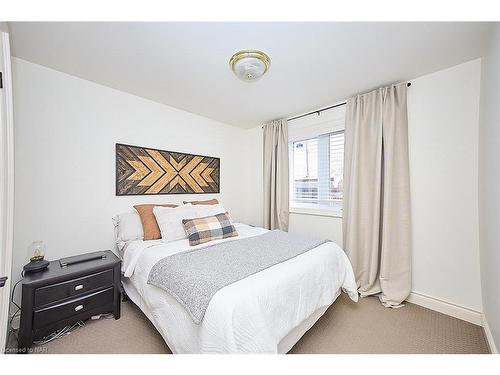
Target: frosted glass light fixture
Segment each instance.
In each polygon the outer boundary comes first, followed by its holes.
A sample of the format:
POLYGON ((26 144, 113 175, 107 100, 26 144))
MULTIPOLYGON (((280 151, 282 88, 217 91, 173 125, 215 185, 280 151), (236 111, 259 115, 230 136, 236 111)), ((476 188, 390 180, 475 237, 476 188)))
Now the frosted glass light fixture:
POLYGON ((271 61, 269 57, 263 52, 255 50, 243 50, 234 54, 229 61, 229 65, 236 76, 240 79, 246 82, 250 82, 255 81, 262 77, 269 69, 271 61))

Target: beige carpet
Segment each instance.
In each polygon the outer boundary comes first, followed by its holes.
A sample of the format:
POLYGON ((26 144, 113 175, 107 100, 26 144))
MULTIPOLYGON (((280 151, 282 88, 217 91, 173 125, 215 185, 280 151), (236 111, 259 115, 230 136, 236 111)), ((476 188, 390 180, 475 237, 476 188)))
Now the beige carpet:
MULTIPOLYGON (((291 351, 291 353, 489 353, 488 347, 482 328, 470 323, 435 312, 410 303, 399 309, 386 309, 373 297, 361 299, 358 304, 353 303, 343 294, 327 311, 311 330, 307 332, 291 351)), ((83 327, 60 339, 46 344, 48 353, 171 353, 162 338, 142 312, 132 302, 124 302, 122 306, 122 316, 120 320, 108 319, 90 321, 83 327)))

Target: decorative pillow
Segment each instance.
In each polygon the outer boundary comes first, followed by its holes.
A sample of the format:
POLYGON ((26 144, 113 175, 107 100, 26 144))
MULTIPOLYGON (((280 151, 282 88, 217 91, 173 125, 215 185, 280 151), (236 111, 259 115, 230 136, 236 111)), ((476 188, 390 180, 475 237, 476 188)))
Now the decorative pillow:
POLYGON ((197 212, 198 213, 196 217, 201 217, 212 216, 226 212, 226 210, 222 204, 216 204, 214 205, 196 205, 195 208, 197 212))
POLYGON ((153 212, 160 229, 162 241, 169 242, 188 238, 187 237, 182 222, 183 219, 190 219, 201 216, 198 213, 197 207, 190 204, 186 204, 173 208, 162 207, 156 206, 153 208, 153 212))
POLYGON ((167 207, 174 208, 178 205, 170 204, 143 204, 141 205, 135 205, 134 207, 140 217, 142 223, 144 235, 144 240, 155 240, 161 238, 161 234, 155 217, 153 213, 153 207, 157 206, 162 207, 167 207))
POLYGON ((138 213, 134 211, 135 212, 130 212, 124 213, 117 215, 112 219, 115 226, 115 240, 118 242, 127 242, 127 241, 143 239, 143 229, 141 221, 138 213))
POLYGON ((190 203, 194 205, 215 205, 219 203, 217 199, 213 198, 215 199, 203 200, 195 201, 187 202, 189 201, 185 201, 182 203, 186 204, 190 203))
POLYGON ((190 246, 193 246, 211 241, 230 237, 239 236, 235 228, 232 224, 228 212, 206 217, 190 219, 183 219, 182 222, 188 237, 190 246))

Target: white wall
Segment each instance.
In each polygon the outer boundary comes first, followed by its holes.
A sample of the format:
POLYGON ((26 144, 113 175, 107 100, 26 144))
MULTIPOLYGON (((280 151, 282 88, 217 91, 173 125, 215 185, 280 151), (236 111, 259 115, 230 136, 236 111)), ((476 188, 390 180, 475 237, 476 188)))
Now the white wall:
POLYGON ((340 246, 342 246, 342 218, 339 217, 323 216, 299 213, 290 213, 289 226, 289 232, 304 235, 309 235, 326 238, 332 240, 340 246))
MULTIPOLYGON (((184 199, 213 197, 211 195, 176 195, 115 197, 115 143, 125 143, 162 149, 221 157, 221 194, 217 196, 236 220, 258 224, 255 212, 246 209, 254 206, 247 199, 251 185, 246 184, 248 161, 244 153, 251 145, 244 142, 246 131, 58 72, 47 68, 14 58, 13 63, 15 123, 15 226, 13 278, 17 279, 22 266, 27 260, 27 248, 33 240, 43 240, 47 245, 47 259, 54 259, 73 254, 112 248, 114 240, 111 218, 118 213, 131 210, 133 204, 148 202, 180 202, 184 199)), ((260 194, 254 199, 261 201, 260 194)))
POLYGON ((413 291, 478 311, 482 311, 479 264, 478 210, 477 201, 478 125, 481 60, 476 60, 413 80, 408 93, 409 138, 413 241, 413 291))
MULTIPOLYGON (((409 133, 413 239, 413 291, 478 311, 482 310, 479 270, 477 188, 477 152, 480 69, 480 59, 411 80, 412 84, 408 91, 409 133)), ((323 236, 342 244, 342 218, 315 216, 300 214, 290 214, 290 232, 323 236)))
POLYGON ((242 146, 241 151, 245 156, 245 162, 244 166, 241 170, 242 181, 246 182, 246 190, 248 195, 241 195, 240 198, 245 207, 246 219, 246 223, 259 226, 263 226, 263 172, 262 168, 263 164, 263 133, 260 126, 245 131, 244 136, 240 143, 242 146))
POLYGON ((479 215, 481 278, 484 314, 497 348, 500 348, 500 216, 500 113, 499 109, 500 101, 500 76, 499 72, 500 62, 500 25, 496 23, 482 67, 481 102, 481 108, 479 134, 479 215))

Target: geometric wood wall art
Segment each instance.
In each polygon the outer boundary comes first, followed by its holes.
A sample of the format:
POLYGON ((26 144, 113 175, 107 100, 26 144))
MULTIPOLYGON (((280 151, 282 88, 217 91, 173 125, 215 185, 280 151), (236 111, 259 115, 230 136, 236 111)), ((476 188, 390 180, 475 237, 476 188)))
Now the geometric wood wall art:
POLYGON ((122 144, 116 144, 116 195, 146 195, 169 194, 189 194, 220 193, 220 158, 160 150, 122 144))

